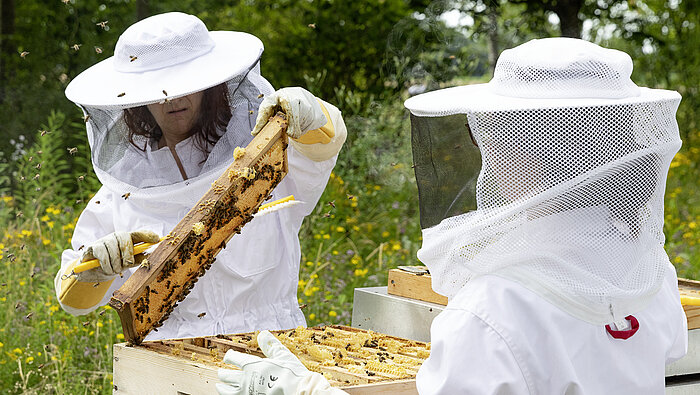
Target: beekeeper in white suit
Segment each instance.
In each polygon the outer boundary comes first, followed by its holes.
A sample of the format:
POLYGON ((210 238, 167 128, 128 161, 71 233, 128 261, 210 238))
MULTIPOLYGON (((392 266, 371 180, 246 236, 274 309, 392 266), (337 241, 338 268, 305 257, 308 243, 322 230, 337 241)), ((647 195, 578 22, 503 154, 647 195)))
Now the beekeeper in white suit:
POLYGON ((167 234, 199 200, 233 160, 233 149, 246 146, 279 104, 289 117, 289 173, 272 192, 273 200, 292 195, 302 203, 253 219, 222 250, 209 271, 199 280, 186 299, 179 304, 158 332, 151 332, 147 339, 188 337, 266 329, 292 328, 306 323, 296 300, 300 254, 298 234, 303 218, 311 212, 324 189, 347 133, 339 110, 299 87, 276 90, 260 75, 259 62, 264 48, 260 40, 250 34, 230 31, 209 31, 197 17, 180 13, 168 13, 147 18, 129 27, 119 38, 114 55, 82 72, 68 85, 65 95, 84 110, 94 169, 103 186, 89 202, 77 222, 69 250, 63 251, 61 268, 55 279, 56 292, 62 307, 71 314, 85 314, 107 303, 113 292, 124 283, 134 269, 133 242, 156 241, 167 234), (101 267, 70 277, 73 266, 89 258, 99 258, 101 267))
MULTIPOLYGON (((633 63, 627 54, 577 39, 553 38, 532 41, 502 53, 490 83, 450 88, 413 97, 404 103, 411 112, 415 169, 420 198, 423 245, 417 256, 430 268, 434 290, 450 298, 447 307, 431 324, 432 353, 418 372, 417 386, 419 394, 663 394, 666 365, 686 354, 688 329, 678 293, 676 274, 663 248, 663 196, 668 168, 681 143, 675 116, 680 97, 677 92, 636 87, 630 78, 633 63)), ((284 377, 278 371, 292 364, 290 356, 256 362, 230 351, 225 359, 244 368, 241 372, 221 370, 220 393, 234 394, 269 377, 284 377)), ((297 362, 287 375, 297 377, 280 392, 267 392, 254 386, 261 393, 324 393, 332 391, 320 375, 304 372, 297 362)), ((286 355, 266 332, 261 335, 261 347, 274 355, 286 355)), ((278 378, 271 386, 279 389, 284 386, 278 378)))

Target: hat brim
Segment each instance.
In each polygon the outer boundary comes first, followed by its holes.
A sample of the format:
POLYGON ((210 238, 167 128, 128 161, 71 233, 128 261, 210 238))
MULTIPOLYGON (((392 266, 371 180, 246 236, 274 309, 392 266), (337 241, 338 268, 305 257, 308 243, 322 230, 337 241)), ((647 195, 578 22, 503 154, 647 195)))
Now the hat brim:
POLYGON ((413 115, 425 117, 434 117, 481 112, 496 112, 576 107, 611 106, 672 100, 680 100, 681 95, 674 91, 640 87, 640 95, 632 97, 618 99, 600 98, 539 98, 535 99, 506 96, 495 94, 490 88, 488 83, 447 88, 418 95, 405 100, 404 105, 413 115))
POLYGON ((210 31, 210 35, 216 44, 212 50, 203 55, 186 62, 160 69, 143 72, 119 72, 114 69, 114 56, 106 59, 85 70, 71 81, 64 93, 68 99, 83 106, 125 108, 154 103, 187 95, 222 83, 241 73, 245 72, 256 64, 260 58, 264 48, 260 39, 248 33, 227 31, 210 31))

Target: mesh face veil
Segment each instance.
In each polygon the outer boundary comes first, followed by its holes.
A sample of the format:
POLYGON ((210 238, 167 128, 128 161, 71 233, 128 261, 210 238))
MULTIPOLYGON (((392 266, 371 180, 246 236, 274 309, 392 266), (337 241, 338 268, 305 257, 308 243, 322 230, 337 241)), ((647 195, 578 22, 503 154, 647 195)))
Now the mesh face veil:
MULTIPOLYGON (((532 41, 501 54, 491 83, 430 92, 410 99, 405 103, 414 116, 426 122, 453 114, 465 114, 479 148, 482 162, 476 185, 476 211, 455 215, 423 230, 423 245, 417 256, 431 269, 434 290, 451 298, 474 277, 492 274, 515 280, 577 317, 597 325, 610 323, 643 309, 657 291, 670 264, 663 248, 663 198, 670 161, 681 145, 675 115, 681 97, 676 92, 639 88, 630 81, 631 61, 626 54, 575 39, 548 39, 532 41)), ((468 185, 473 175, 467 171, 460 185, 468 185)))
POLYGON ((131 202, 148 204, 149 209, 176 212, 193 205, 206 191, 210 185, 233 160, 232 154, 235 147, 247 145, 252 139, 250 132, 255 124, 258 107, 264 96, 273 92, 272 86, 260 75, 259 60, 263 49, 261 41, 249 34, 238 32, 210 32, 197 17, 180 13, 166 13, 147 18, 129 27, 120 37, 115 49, 115 55, 93 66, 76 77, 66 89, 67 96, 84 110, 94 170, 103 185, 119 195, 129 193, 131 202), (185 180, 168 146, 159 149, 157 122, 136 122, 129 125, 125 116, 128 109, 148 114, 147 105, 172 102, 202 90, 204 97, 189 137, 178 143, 175 150, 186 175, 185 180), (205 139, 198 128, 210 118, 220 119, 205 139))

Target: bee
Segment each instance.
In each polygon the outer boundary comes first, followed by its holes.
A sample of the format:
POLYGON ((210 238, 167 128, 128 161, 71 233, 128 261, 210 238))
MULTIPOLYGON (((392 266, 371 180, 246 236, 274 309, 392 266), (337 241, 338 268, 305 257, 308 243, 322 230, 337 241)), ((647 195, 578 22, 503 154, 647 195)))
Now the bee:
POLYGON ((309 28, 313 29, 317 28, 316 27, 315 23, 311 23, 307 25, 309 28))
POLYGON ((347 193, 347 197, 349 200, 353 200, 355 197, 354 195, 348 194, 347 193))
POLYGON ((26 58, 26 56, 31 52, 26 51, 22 51, 20 54, 21 58, 26 58))
POLYGON ((168 94, 166 90, 162 90, 162 93, 166 96, 168 96, 168 94))
POLYGON ((26 246, 26 244, 21 244, 20 246, 20 250, 24 250, 24 249, 26 246))
POLYGON ((63 3, 67 5, 68 4, 70 3, 70 0, 62 0, 63 3))
POLYGON ((19 181, 22 182, 26 180, 26 177, 24 176, 20 176, 20 177, 19 181))
POLYGON ((200 318, 204 317, 206 314, 206 312, 203 312, 197 315, 199 316, 196 317, 200 318))
POLYGON ((24 306, 22 302, 21 301, 17 301, 14 307, 16 311, 17 310, 21 310, 24 309, 24 306))
POLYGON ((126 200, 130 197, 130 193, 128 192, 124 194, 121 197, 125 199, 126 200))
POLYGON ((102 48, 98 47, 94 47, 95 51, 97 54, 101 54, 103 52, 102 48))
POLYGON ((102 310, 99 314, 99 316, 103 316, 105 314, 106 310, 102 310))
POLYGON ((4 283, 0 284, 0 286, 4 286, 3 287, 8 285, 6 284, 8 283, 4 283))
POLYGON ((451 55, 447 58, 451 59, 455 59, 457 57, 455 55, 451 55))
POLYGON ((301 310, 305 309, 308 305, 307 304, 303 304, 299 306, 300 311, 301 310))
POLYGON ((265 96, 263 95, 265 94, 261 93, 256 97, 258 98, 262 98, 265 96))
POLYGON ((29 162, 32 162, 33 160, 33 156, 30 156, 28 159, 29 162))
POLYGON ((82 45, 83 44, 76 44, 78 43, 74 44, 70 47, 76 51, 78 51, 82 45))
POLYGON ((87 327, 90 323, 90 321, 86 321, 82 323, 82 326, 87 327))
POLYGON ((97 282, 93 284, 93 288, 97 288, 100 284, 101 283, 97 282))
POLYGON ((249 114, 253 114, 254 112, 254 110, 249 110, 249 114))
POLYGON ((133 55, 130 55, 129 58, 130 58, 130 62, 132 62, 138 59, 138 57, 133 55))
POLYGON ((28 320, 32 318, 33 314, 33 312, 28 313, 25 317, 25 320, 28 320))
POLYGON ((84 181, 84 177, 86 176, 82 175, 80 176, 78 176, 77 179, 79 181, 84 181))
POLYGON ((98 201, 95 201, 95 204, 100 204, 100 203, 99 199, 98 201))
POLYGON ((82 199, 79 199, 75 201, 75 204, 78 204, 82 203, 82 199))
POLYGON ((108 21, 103 21, 98 23, 95 25, 102 27, 100 28, 106 29, 106 24, 107 26, 108 21))
POLYGON ((37 151, 38 156, 39 155, 43 154, 43 151, 39 150, 40 151, 37 151))
POLYGON ((35 166, 37 170, 40 170, 42 167, 42 163, 39 163, 35 166))
POLYGON ((330 215, 330 211, 326 213, 322 216, 325 218, 329 218, 331 214, 330 215))
POLYGON ((337 208, 336 207, 334 203, 334 201, 329 201, 327 204, 333 208, 337 208))
POLYGON ((125 96, 125 92, 121 92, 123 93, 119 93, 117 96, 117 97, 121 97, 125 96))
POLYGON ((86 124, 89 120, 91 116, 88 114, 84 116, 83 119, 86 124))
POLYGON ((45 130, 40 130, 40 136, 42 137, 51 132, 48 132, 50 131, 45 130))
POLYGON ((37 173, 33 178, 33 180, 35 180, 39 178, 40 176, 41 175, 37 173))
POLYGON ((75 155, 77 152, 77 147, 70 147, 66 149, 70 155, 75 155))
POLYGON ((38 369, 42 369, 44 367, 44 363, 38 365, 38 369))

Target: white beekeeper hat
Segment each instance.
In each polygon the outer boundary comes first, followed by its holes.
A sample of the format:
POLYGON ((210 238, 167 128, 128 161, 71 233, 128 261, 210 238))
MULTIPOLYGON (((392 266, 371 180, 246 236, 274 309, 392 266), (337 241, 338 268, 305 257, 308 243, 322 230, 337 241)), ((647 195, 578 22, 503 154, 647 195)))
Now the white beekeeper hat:
POLYGON ((248 33, 229 31, 208 31, 204 23, 195 16, 177 12, 171 12, 146 18, 130 26, 120 37, 115 47, 114 56, 97 63, 74 78, 65 90, 66 97, 75 103, 85 106, 106 108, 111 107, 127 108, 184 96, 222 83, 239 74, 243 74, 257 63, 263 51, 263 44, 258 38, 248 33))
POLYGON ((632 60, 627 54, 578 39, 552 38, 531 41, 501 53, 490 83, 450 88, 418 95, 404 102, 411 112, 412 140, 423 227, 423 243, 417 257, 430 268, 434 290, 452 299, 470 280, 483 275, 496 275, 518 282, 576 317, 596 325, 614 322, 642 310, 659 290, 670 264, 664 248, 663 222, 665 182, 670 163, 681 144, 675 115, 681 96, 675 91, 641 88, 631 82, 632 60), (469 130, 473 133, 478 149, 469 142, 469 130))
POLYGON ((493 78, 490 82, 449 88, 423 94, 408 99, 404 105, 416 116, 441 116, 471 112, 490 112, 547 108, 578 107, 631 104, 670 99, 679 99, 680 95, 674 91, 640 88, 630 78, 633 67, 632 60, 628 54, 617 50, 605 48, 583 40, 570 38, 548 38, 532 40, 514 48, 503 51, 498 59, 493 78))

